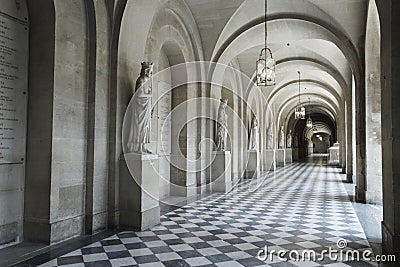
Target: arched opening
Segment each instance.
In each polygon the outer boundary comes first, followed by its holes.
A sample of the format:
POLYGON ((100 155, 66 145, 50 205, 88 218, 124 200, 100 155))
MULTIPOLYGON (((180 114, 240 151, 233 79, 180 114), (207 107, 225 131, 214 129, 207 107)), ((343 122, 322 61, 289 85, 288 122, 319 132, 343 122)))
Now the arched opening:
POLYGON ((307 113, 306 118, 310 117, 312 120, 312 127, 307 127, 306 120, 295 120, 293 113, 288 121, 288 129, 292 129, 293 143, 293 160, 296 161, 303 160, 314 153, 327 155, 329 153, 328 149, 333 146, 337 139, 336 132, 337 134, 337 128, 335 119, 331 112, 322 106, 314 105, 310 103, 305 104, 306 112, 307 113))
MULTIPOLYGON (((170 110, 167 112, 171 113, 170 118, 170 157, 169 161, 165 163, 167 171, 169 168, 170 188, 168 204, 176 205, 186 200, 187 193, 186 189, 187 181, 186 169, 187 152, 185 143, 187 139, 187 126, 185 122, 187 117, 185 106, 185 102, 187 98, 188 89, 186 84, 175 87, 173 86, 180 83, 178 75, 173 69, 170 78, 170 89, 173 89, 170 93, 170 110)), ((167 58, 169 67, 176 65, 185 63, 185 59, 178 44, 172 41, 166 41, 162 47, 162 50, 167 58)), ((179 73, 179 75, 186 76, 186 73, 179 73)))

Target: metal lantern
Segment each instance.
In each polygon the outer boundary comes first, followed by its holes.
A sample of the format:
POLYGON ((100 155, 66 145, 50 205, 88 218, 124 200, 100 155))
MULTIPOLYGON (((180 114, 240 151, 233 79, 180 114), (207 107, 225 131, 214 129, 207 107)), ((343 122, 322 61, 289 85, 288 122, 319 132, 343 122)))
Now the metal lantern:
POLYGON ((307 120, 306 124, 307 128, 312 128, 313 126, 313 122, 310 116, 307 120))
POLYGON ((256 63, 256 76, 257 80, 256 82, 257 86, 274 86, 276 82, 275 81, 275 73, 276 63, 273 57, 271 50, 268 48, 267 43, 268 30, 267 27, 267 0, 265 0, 265 24, 264 22, 265 30, 265 38, 264 47, 261 51, 259 58, 256 63))
POLYGON ((301 75, 300 71, 298 71, 299 79, 299 95, 298 105, 295 110, 295 119, 305 119, 306 113, 306 111, 303 105, 301 105, 300 98, 301 93, 300 89, 301 75))
POLYGON ((258 61, 256 62, 257 78, 257 85, 260 86, 272 86, 276 84, 275 73, 276 63, 269 48, 263 48, 261 51, 258 61))
MULTIPOLYGON (((309 112, 309 116, 306 123, 306 127, 308 128, 312 128, 313 126, 313 122, 310 115, 311 115, 311 109, 309 112)), ((309 99, 309 106, 310 104, 310 97, 309 99)))
POLYGON ((302 105, 298 105, 300 106, 296 107, 295 112, 295 119, 305 119, 305 113, 306 113, 305 109, 302 105))

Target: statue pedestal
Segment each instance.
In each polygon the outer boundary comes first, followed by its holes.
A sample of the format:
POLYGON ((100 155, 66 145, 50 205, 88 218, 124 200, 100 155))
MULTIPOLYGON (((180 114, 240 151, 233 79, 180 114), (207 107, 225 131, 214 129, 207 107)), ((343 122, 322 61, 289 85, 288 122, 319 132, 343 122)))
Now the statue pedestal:
POLYGON ((300 153, 299 148, 293 148, 292 151, 293 152, 292 155, 293 155, 292 158, 293 161, 299 161, 300 159, 300 153))
POLYGON ((211 176, 211 192, 223 192, 225 193, 231 190, 232 186, 231 175, 231 155, 230 151, 213 151, 213 157, 214 159, 212 163, 211 176))
POLYGON ((277 149, 276 152, 276 166, 279 167, 284 167, 286 164, 286 156, 285 154, 286 150, 284 149, 277 149))
POLYGON ((159 192, 159 181, 158 168, 159 160, 158 155, 150 154, 144 154, 128 153, 121 156, 119 164, 120 175, 119 188, 120 215, 119 218, 120 224, 122 228, 141 230, 145 230, 159 223, 160 219, 159 192))
POLYGON ((264 170, 267 171, 274 171, 276 168, 276 159, 275 150, 271 149, 272 150, 267 150, 265 151, 264 162, 264 170))
POLYGON ((328 164, 331 165, 339 165, 340 161, 339 154, 339 145, 340 144, 336 143, 332 147, 328 148, 328 164))
POLYGON ((248 151, 248 161, 246 171, 246 178, 256 178, 260 177, 260 153, 257 151, 248 151))
POLYGON ((290 148, 291 149, 286 149, 285 154, 285 160, 286 164, 291 163, 293 162, 292 155, 292 149, 290 148))

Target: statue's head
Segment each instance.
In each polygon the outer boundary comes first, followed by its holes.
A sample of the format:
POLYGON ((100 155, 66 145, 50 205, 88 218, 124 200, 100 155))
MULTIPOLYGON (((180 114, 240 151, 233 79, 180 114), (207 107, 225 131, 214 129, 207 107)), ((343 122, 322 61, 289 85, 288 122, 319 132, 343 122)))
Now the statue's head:
POLYGON ((143 75, 147 77, 150 77, 153 73, 153 63, 151 62, 142 62, 141 65, 141 75, 143 75))
POLYGON ((220 99, 221 103, 222 104, 224 105, 222 106, 227 106, 228 100, 229 99, 220 99))

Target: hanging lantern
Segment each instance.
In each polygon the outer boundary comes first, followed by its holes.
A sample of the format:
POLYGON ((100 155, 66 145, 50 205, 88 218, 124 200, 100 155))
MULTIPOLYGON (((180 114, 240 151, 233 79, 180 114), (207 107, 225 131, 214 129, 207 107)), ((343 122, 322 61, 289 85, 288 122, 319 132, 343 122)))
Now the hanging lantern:
POLYGON ((295 119, 305 119, 306 113, 306 112, 305 108, 301 105, 300 98, 300 93, 301 95, 300 88, 301 75, 300 71, 298 71, 299 79, 299 98, 298 105, 295 110, 295 119))
POLYGON ((275 79, 275 74, 276 62, 273 57, 271 50, 267 46, 267 36, 268 32, 267 25, 267 0, 265 0, 265 38, 264 47, 261 51, 259 58, 256 63, 256 76, 257 80, 256 82, 257 86, 274 86, 276 82, 275 79))
POLYGON ((306 124, 307 128, 312 128, 313 127, 313 123, 311 118, 310 116, 307 120, 306 124))
POLYGON ((258 60, 256 64, 257 72, 257 85, 260 86, 271 86, 275 85, 275 71, 276 63, 269 48, 263 48, 261 52, 258 60))
POLYGON ((305 108, 301 105, 297 107, 296 106, 295 113, 295 119, 305 119, 305 108))
MULTIPOLYGON (((311 109, 309 112, 309 116, 306 123, 306 127, 308 128, 312 128, 313 126, 313 122, 310 115, 311 115, 311 109)), ((310 105, 310 97, 309 99, 309 107, 310 105)))

